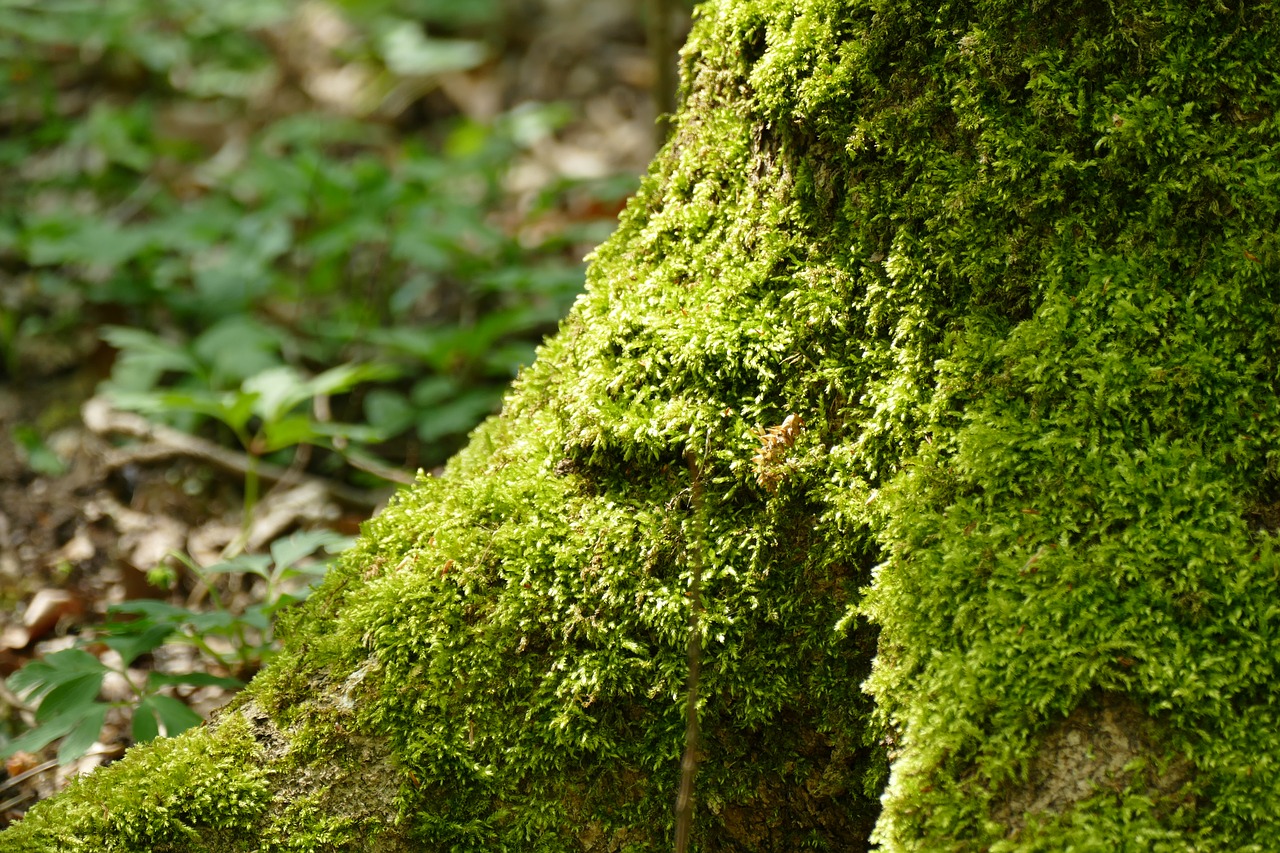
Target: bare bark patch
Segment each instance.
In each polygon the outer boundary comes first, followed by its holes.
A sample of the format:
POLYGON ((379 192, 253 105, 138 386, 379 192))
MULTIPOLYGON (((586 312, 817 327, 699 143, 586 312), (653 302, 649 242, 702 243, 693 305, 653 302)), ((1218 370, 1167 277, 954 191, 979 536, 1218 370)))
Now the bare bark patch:
POLYGON ((1031 765, 1028 780, 995 809, 995 818, 1015 831, 1022 829, 1029 815, 1060 815, 1103 789, 1120 790, 1139 782, 1145 784, 1146 792, 1153 800, 1166 800, 1180 790, 1189 779, 1190 765, 1180 757, 1170 760, 1161 742, 1160 725, 1129 698, 1108 693, 1095 702, 1084 702, 1048 731, 1031 765))
MULTIPOLYGON (((290 767, 290 757, 298 731, 281 728, 257 702, 250 700, 234 711, 248 721, 254 738, 261 750, 259 760, 272 771, 275 802, 284 810, 300 803, 311 803, 314 813, 301 813, 292 819, 302 824, 314 820, 362 828, 371 846, 367 848, 382 853, 407 853, 412 849, 398 827, 399 821, 393 806, 402 778, 384 738, 371 737, 346 730, 336 723, 329 757, 318 760, 304 760, 290 767)), ((318 714, 340 710, 340 696, 331 690, 320 692, 313 703, 318 714)), ((354 681, 348 678, 347 689, 354 681)))

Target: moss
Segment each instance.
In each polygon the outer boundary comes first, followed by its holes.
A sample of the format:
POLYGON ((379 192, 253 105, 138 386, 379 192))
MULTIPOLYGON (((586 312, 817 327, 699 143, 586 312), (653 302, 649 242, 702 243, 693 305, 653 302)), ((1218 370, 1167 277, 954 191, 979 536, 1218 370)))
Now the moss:
MULTIPOLYGON (((1005 0, 726 0, 705 4, 685 54, 685 101, 672 139, 591 267, 588 290, 509 398, 439 479, 419 482, 376 519, 295 621, 287 651, 246 693, 291 748, 270 762, 274 802, 295 804, 271 836, 334 849, 635 850, 668 844, 680 747, 691 554, 705 565, 703 730, 696 839, 700 850, 866 850, 871 833, 884 850, 1268 849, 1279 835, 1280 749, 1272 685, 1280 658, 1277 632, 1280 309, 1274 43, 1280 23, 1270 5, 1078 0, 1048 8, 1005 0), (344 808, 338 795, 366 772, 370 799, 344 808), (696 469, 705 509, 690 499, 696 469)), ((76 791, 37 812, 11 836, 31 840, 48 815, 92 810, 76 791)), ((184 784, 151 760, 159 745, 123 765, 155 768, 155 790, 184 784)))
POLYGON ((244 848, 258 819, 266 812, 270 796, 264 775, 253 760, 257 745, 247 724, 234 718, 213 737, 208 729, 194 729, 176 738, 161 740, 144 750, 132 750, 124 759, 89 776, 76 780, 62 796, 36 804, 23 820, 4 834, 4 849, 16 853, 53 850, 134 853, 177 850, 219 851, 244 848))

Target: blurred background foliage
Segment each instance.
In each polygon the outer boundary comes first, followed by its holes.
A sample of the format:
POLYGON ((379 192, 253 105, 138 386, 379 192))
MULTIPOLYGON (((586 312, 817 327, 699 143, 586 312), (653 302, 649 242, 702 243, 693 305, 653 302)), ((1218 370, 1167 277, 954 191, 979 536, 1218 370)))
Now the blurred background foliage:
POLYGON ((584 254, 606 236, 655 147, 655 116, 670 104, 670 69, 692 2, 674 0, 0 0, 0 676, 0 825, 129 743, 188 728, 251 676, 273 651, 275 613, 299 600, 388 487, 444 463, 480 419, 497 410, 506 386, 581 291, 584 254), (184 459, 181 442, 151 454, 146 430, 90 424, 90 403, 100 412, 136 413, 207 448, 184 459), (289 509, 288 478, 330 483, 307 507, 289 509), (222 448, 243 463, 211 467, 207 447, 222 448), (266 468, 276 471, 272 509, 257 482, 266 468))
POLYGON ((261 0, 0 0, 0 273, 0 368, 17 383, 95 360, 116 403, 186 427, 238 432, 221 416, 255 394, 281 393, 292 401, 258 449, 283 456, 301 440, 331 452, 313 463, 335 474, 350 452, 378 453, 410 469, 441 464, 478 420, 495 409, 505 385, 567 309, 582 284, 581 252, 607 232, 632 175, 595 177, 587 188, 606 215, 564 219, 551 228, 527 228, 571 190, 562 180, 513 195, 505 179, 522 152, 572 119, 565 104, 526 102, 511 108, 479 86, 466 113, 439 96, 442 85, 459 89, 500 58, 522 11, 501 0, 348 0, 340 4, 261 0), (323 395, 333 398, 327 413, 315 415, 306 380, 336 365, 354 366, 323 395))

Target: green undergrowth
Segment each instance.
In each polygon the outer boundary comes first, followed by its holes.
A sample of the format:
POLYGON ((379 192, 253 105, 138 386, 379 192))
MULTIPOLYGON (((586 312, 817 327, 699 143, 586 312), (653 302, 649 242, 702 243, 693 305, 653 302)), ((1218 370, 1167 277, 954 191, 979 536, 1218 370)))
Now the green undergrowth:
POLYGON ((673 138, 589 272, 589 289, 505 403, 438 480, 422 481, 371 523, 294 622, 289 648, 247 691, 282 724, 319 732, 307 707, 317 680, 348 685, 352 731, 390 739, 406 836, 428 850, 642 850, 669 842, 681 740, 690 565, 704 565, 702 732, 696 839, 699 850, 865 849, 885 791, 874 837, 884 850, 1268 850, 1277 836, 1280 741, 1275 733, 1277 449, 1280 445, 1277 145, 1274 13, 1268 6, 1072 2, 1048 12, 1025 4, 726 0, 705 5, 686 53, 685 103, 673 138), (1117 719, 1124 767, 1094 776, 1101 725, 1086 727, 1079 756, 1059 746, 1064 725, 1075 719, 1117 719))
MULTIPOLYGON (((608 182, 562 182, 521 201, 506 190, 506 176, 518 155, 572 118, 565 105, 528 103, 485 122, 467 119, 438 94, 443 79, 484 66, 501 50, 503 11, 499 3, 468 3, 466 12, 417 0, 352 0, 342 3, 121 0, 108 4, 16 1, 0 7, 0 129, 0 254, 8 281, 0 296, 0 380, 19 385, 88 366, 114 403, 288 466, 301 443, 316 450, 312 470, 364 484, 380 482, 357 472, 380 460, 431 469, 460 447, 466 432, 496 409, 510 380, 582 287, 578 244, 608 222, 566 224, 535 240, 519 232, 576 192, 609 204, 619 191, 608 182)), ((244 487, 249 508, 257 497, 252 481, 244 487)))

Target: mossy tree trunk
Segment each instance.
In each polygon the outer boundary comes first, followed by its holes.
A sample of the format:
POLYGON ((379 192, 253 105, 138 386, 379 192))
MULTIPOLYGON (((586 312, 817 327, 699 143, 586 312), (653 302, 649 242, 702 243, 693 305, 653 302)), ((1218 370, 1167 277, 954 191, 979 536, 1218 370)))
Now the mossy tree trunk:
POLYGON ((694 846, 710 850, 887 850, 1269 850, 1280 837, 1280 740, 1274 684, 1280 652, 1280 510, 1280 124, 1280 16, 1271 3, 1125 0, 1029 3, 1024 0, 721 0, 705 5, 685 54, 684 100, 671 141, 591 268, 589 289, 508 400, 440 479, 419 484, 381 515, 294 622, 287 651, 210 727, 130 753, 0 836, 4 850, 651 850, 670 844, 682 741, 689 567, 702 566, 702 734, 694 846))

